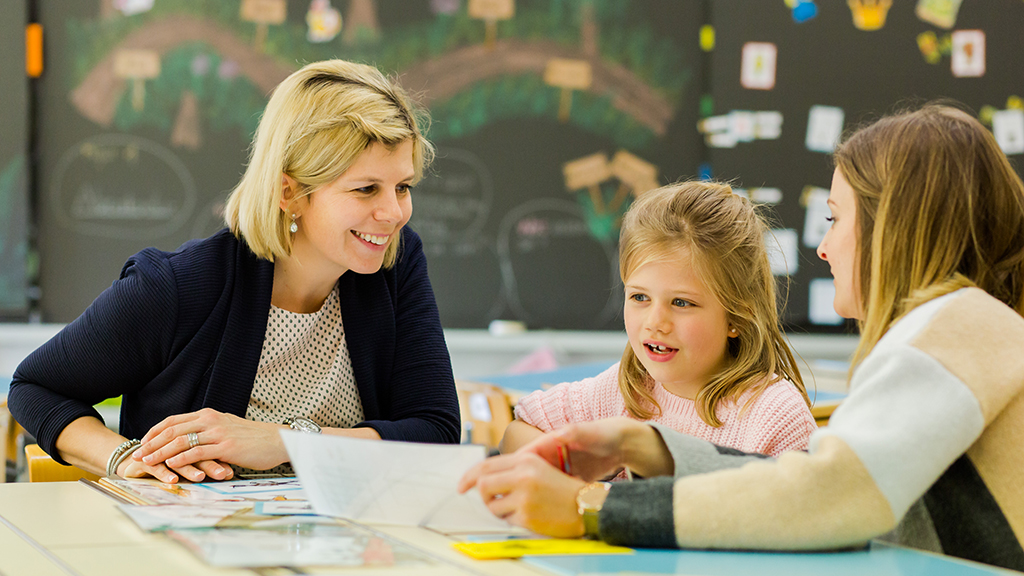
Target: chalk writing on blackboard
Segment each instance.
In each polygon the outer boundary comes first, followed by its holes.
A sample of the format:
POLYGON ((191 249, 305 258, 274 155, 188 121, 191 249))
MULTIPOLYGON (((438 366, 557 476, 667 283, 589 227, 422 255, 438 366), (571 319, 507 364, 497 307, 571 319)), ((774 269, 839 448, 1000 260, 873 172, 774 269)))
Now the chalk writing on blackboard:
POLYGON ((163 236, 176 231, 192 216, 197 199, 194 182, 187 168, 170 150, 150 140, 126 134, 107 134, 93 137, 72 146, 65 152, 58 163, 50 189, 51 205, 59 225, 82 235, 126 239, 145 239, 163 236))
POLYGON ((613 243, 596 239, 590 232, 584 215, 578 205, 560 199, 539 199, 529 201, 508 212, 500 224, 497 244, 504 287, 509 306, 519 319, 530 325, 555 328, 602 327, 619 315, 622 299, 619 284, 616 247, 613 243))
POLYGON ((425 244, 436 240, 450 242, 454 240, 473 241, 485 225, 492 208, 494 189, 490 170, 476 155, 469 151, 455 148, 444 148, 438 154, 430 171, 416 187, 413 193, 413 214, 410 225, 423 237, 425 244))

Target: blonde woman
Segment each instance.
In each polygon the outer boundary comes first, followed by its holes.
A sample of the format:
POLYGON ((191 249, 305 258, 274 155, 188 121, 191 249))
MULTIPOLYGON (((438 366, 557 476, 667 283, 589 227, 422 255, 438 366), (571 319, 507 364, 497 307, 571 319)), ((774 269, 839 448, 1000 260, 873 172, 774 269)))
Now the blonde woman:
POLYGON ((560 385, 525 396, 514 409, 516 418, 506 430, 501 449, 509 453, 542 434, 572 423, 619 416, 652 421, 713 443, 750 452, 777 455, 788 450, 803 450, 816 425, 808 407, 807 395, 792 354, 781 333, 776 310, 776 289, 764 242, 766 226, 748 201, 732 193, 728 185, 706 182, 684 182, 644 193, 624 216, 620 236, 620 272, 625 291, 624 320, 628 341, 621 361, 596 377, 560 385))
POLYGON ((96 473, 131 477, 152 476, 166 482, 229 478, 233 469, 280 470, 288 458, 277 431, 287 428, 361 438, 453 443, 459 440, 459 413, 450 364, 419 238, 405 226, 411 215, 411 191, 433 153, 420 131, 416 113, 401 89, 372 67, 336 60, 309 64, 276 87, 255 135, 249 165, 226 205, 227 229, 168 253, 148 248, 129 259, 119 279, 78 318, 24 361, 14 377, 9 398, 12 413, 54 458, 96 473), (106 429, 92 406, 101 399, 123 395, 120 435, 106 429))
POLYGON ((837 313, 860 320, 861 343, 853 359, 849 396, 824 427, 813 434, 808 453, 791 452, 775 460, 749 458, 656 426, 621 419, 580 425, 544 437, 514 455, 486 461, 465 475, 459 488, 478 487, 494 513, 543 533, 564 536, 588 534, 616 543, 651 546, 744 549, 802 550, 852 546, 883 535, 899 543, 1024 571, 1024 495, 1019 474, 1024 467, 1024 251, 1024 186, 989 131, 971 116, 951 107, 933 106, 883 119, 853 135, 838 148, 829 204, 832 226, 817 250, 835 276, 837 313), (604 488, 586 483, 626 464, 646 476, 669 476, 604 488), (568 448, 572 477, 553 468, 560 448, 568 448))

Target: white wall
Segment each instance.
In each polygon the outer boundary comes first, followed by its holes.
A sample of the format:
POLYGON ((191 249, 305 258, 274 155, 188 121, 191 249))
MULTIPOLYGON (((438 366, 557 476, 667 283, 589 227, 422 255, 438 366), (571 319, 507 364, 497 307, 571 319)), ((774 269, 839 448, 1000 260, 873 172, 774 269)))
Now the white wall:
MULTIPOLYGON (((624 332, 572 331, 533 331, 497 337, 485 330, 448 329, 444 332, 451 357, 456 378, 470 379, 503 373, 518 360, 542 347, 549 347, 560 366, 619 359, 627 341, 624 332)), ((24 357, 55 334, 63 326, 58 324, 0 324, 0 376, 10 376, 24 357)), ((850 336, 818 335, 791 335, 790 340, 795 350, 808 362, 816 360, 847 361, 855 347, 857 338, 850 336)))

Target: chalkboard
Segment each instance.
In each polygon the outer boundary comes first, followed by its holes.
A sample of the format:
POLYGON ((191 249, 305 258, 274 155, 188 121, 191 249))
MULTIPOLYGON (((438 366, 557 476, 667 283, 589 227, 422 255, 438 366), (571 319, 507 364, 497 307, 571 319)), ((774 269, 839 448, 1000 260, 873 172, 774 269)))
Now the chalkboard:
POLYGON ((0 59, 0 119, 0 185, 0 319, 14 320, 26 318, 28 311, 28 287, 27 276, 28 254, 28 119, 28 81, 25 68, 25 24, 27 20, 24 3, 18 2, 4 8, 4 18, 0 19, 0 51, 6 56, 0 59))
MULTIPOLYGON (((716 0, 710 14, 717 35, 711 63, 709 92, 714 98, 705 115, 721 118, 737 112, 779 112, 783 120, 778 138, 751 137, 729 148, 709 146, 710 172, 746 189, 769 188, 781 190, 781 200, 769 203, 777 217, 780 238, 794 249, 787 263, 792 271, 786 318, 791 325, 822 330, 842 322, 831 309, 832 286, 828 266, 817 258, 814 249, 824 231, 826 211, 822 211, 834 168, 829 155, 833 126, 848 131, 870 120, 902 108, 941 98, 957 100, 991 126, 993 113, 1019 119, 1024 138, 1024 56, 1021 31, 1024 26, 1024 3, 1016 0, 966 0, 962 2, 894 1, 889 9, 874 2, 809 2, 818 14, 800 23, 801 13, 773 0, 716 0), (742 76, 744 47, 751 43, 754 57, 765 43, 776 48, 774 84, 770 90, 745 87, 742 76), (961 31, 982 31, 985 44, 971 49, 981 66, 951 62, 966 55, 963 48, 954 45, 961 31)), ((1004 150, 1018 167, 1023 146, 1004 141, 1004 150)), ((755 72, 746 78, 757 85, 755 72)))
POLYGON ((437 160, 415 192, 412 226, 423 238, 443 322, 446 327, 484 327, 497 318, 524 320, 531 328, 621 329, 621 295, 617 266, 618 219, 636 193, 665 182, 695 176, 703 145, 695 130, 703 56, 696 43, 705 3, 673 0, 460 1, 456 0, 224 0, 216 2, 98 0, 72 3, 39 3, 41 17, 48 30, 48 70, 41 89, 40 252, 43 317, 53 321, 70 321, 116 276, 125 258, 147 245, 168 249, 218 230, 224 198, 243 170, 246 149, 269 90, 302 62, 334 57, 372 63, 395 76, 431 111, 430 139, 438 146, 437 160), (565 163, 584 162, 566 173, 565 163))
POLYGON ((147 245, 168 249, 219 229, 224 198, 243 170, 247 147, 270 89, 303 62, 336 57, 371 63, 396 76, 432 113, 429 137, 438 146, 437 160, 414 193, 412 226, 423 238, 443 324, 450 328, 482 328, 495 319, 522 320, 535 329, 621 329, 622 296, 617 267, 618 220, 635 196, 659 184, 701 176, 729 180, 773 217, 778 277, 789 285, 785 318, 790 328, 838 332, 847 327, 831 311, 831 277, 812 249, 824 223, 819 210, 833 171, 828 153, 838 131, 888 111, 907 98, 951 97, 966 103, 986 121, 1018 117, 1024 72, 1019 40, 1024 8, 1020 0, 964 0, 952 24, 927 13, 959 2, 864 2, 740 0, 94 0, 37 5, 47 32, 47 72, 40 84, 38 197, 41 309, 45 320, 70 321, 116 276, 125 258, 147 245), (979 77, 953 76, 951 60, 968 56, 967 72, 975 74, 979 53, 985 72, 979 77), (958 33, 981 29, 986 43, 983 55, 976 35, 958 33))

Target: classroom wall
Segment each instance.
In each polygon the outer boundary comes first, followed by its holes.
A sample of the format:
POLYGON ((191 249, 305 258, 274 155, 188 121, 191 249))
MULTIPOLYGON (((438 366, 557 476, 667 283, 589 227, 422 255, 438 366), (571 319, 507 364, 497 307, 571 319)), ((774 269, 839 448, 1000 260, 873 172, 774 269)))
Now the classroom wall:
MULTIPOLYGON (((455 378, 469 380, 503 374, 524 358, 544 350, 559 367, 617 360, 621 355, 627 340, 623 332, 603 331, 534 331, 497 337, 485 330, 461 329, 445 329, 445 337, 451 357, 455 378)), ((0 323, 0 378, 10 377, 22 359, 62 329, 63 324, 0 323)), ((842 363, 848 360, 856 345, 856 337, 837 335, 790 335, 789 339, 798 355, 808 363, 823 360, 842 363)))
MULTIPOLYGON (((1024 4, 1018 0, 902 1, 893 3, 757 0, 168 0, 48 2, 30 1, 46 30, 46 72, 33 86, 39 160, 26 174, 34 201, 40 314, 45 322, 73 320, 117 275, 126 258, 147 245, 169 250, 219 229, 224 199, 244 168, 248 143, 270 89, 303 62, 335 57, 374 63, 401 80, 429 109, 434 119, 428 133, 439 149, 433 169, 415 192, 412 225, 423 237, 443 324, 448 329, 483 329, 494 319, 520 320, 533 330, 622 330, 616 244, 619 218, 634 196, 655 185, 697 176, 725 179, 756 202, 772 221, 773 262, 785 296, 784 320, 795 332, 848 333, 854 329, 831 311, 831 278, 813 250, 824 229, 824 202, 832 168, 827 154, 840 133, 905 101, 949 97, 962 101, 993 129, 1014 161, 1024 149, 1023 59, 1019 43, 1024 4)), ((8 257, 0 281, 17 287, 29 260, 16 202, 4 202, 13 241, 0 246, 0 258, 8 257)), ((16 58, 0 67, 0 85, 18 87, 16 58)), ((5 5, 5 21, 16 40, 18 13, 5 5)), ((26 302, 28 291, 13 289, 14 302, 26 302)), ((0 170, 10 163, 0 150, 0 170)))
POLYGON ((28 162, 29 148, 28 135, 29 89, 25 69, 25 41, 24 24, 26 20, 25 5, 22 1, 4 4, 0 26, 0 67, 0 162, 0 319, 25 319, 28 313, 29 215, 28 162))

